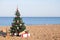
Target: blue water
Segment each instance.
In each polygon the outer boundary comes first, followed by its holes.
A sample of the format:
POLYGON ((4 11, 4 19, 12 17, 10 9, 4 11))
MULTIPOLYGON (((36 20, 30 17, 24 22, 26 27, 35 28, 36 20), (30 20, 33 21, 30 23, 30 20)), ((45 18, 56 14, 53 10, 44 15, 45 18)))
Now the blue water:
MULTIPOLYGON (((23 22, 27 25, 33 25, 46 24, 60 24, 60 17, 22 17, 23 22)), ((0 17, 0 26, 10 26, 13 21, 14 18, 12 17, 0 17)))

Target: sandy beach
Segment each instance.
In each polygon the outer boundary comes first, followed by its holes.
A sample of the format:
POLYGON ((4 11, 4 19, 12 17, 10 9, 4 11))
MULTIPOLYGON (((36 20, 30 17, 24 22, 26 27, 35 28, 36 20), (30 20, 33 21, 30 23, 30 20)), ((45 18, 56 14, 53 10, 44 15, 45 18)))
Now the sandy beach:
MULTIPOLYGON (((25 27, 27 28, 25 29, 29 30, 30 35, 31 33, 30 37, 26 38, 19 37, 13 36, 14 37, 8 36, 4 37, 0 36, 0 40, 60 40, 60 25, 30 25, 25 27)), ((3 30, 5 33, 7 28, 8 31, 10 28, 10 26, 0 26, 0 30, 3 30)))

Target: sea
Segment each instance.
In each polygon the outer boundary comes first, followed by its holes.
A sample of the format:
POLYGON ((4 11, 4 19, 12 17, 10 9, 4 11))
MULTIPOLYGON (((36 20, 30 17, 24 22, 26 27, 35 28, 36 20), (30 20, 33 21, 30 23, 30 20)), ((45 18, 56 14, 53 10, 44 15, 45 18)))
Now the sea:
MULTIPOLYGON (((60 24, 60 17, 22 17, 22 19, 26 26, 27 25, 36 25, 49 24, 60 24)), ((0 26, 11 26, 13 21, 14 17, 0 17, 0 26)))

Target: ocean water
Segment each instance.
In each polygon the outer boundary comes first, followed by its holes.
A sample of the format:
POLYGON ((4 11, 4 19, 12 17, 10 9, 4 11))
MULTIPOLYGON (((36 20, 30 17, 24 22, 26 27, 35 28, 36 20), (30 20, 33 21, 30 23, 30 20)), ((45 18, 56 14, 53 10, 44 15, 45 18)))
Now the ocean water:
MULTIPOLYGON (((33 25, 46 24, 60 24, 60 17, 22 17, 22 19, 26 26, 27 25, 33 25)), ((14 17, 0 17, 0 26, 11 26, 11 24, 13 21, 14 17)))

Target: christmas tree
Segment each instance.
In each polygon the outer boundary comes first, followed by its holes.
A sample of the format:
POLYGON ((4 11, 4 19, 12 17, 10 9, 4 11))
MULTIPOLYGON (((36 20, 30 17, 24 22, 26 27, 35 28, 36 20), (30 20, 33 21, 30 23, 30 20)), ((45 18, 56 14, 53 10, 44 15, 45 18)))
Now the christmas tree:
POLYGON ((14 19, 13 18, 12 28, 11 26, 10 31, 11 35, 14 35, 16 33, 18 37, 20 35, 18 34, 26 29, 26 28, 23 22, 21 16, 20 18, 20 14, 18 8, 17 9, 15 15, 16 15, 14 19))

